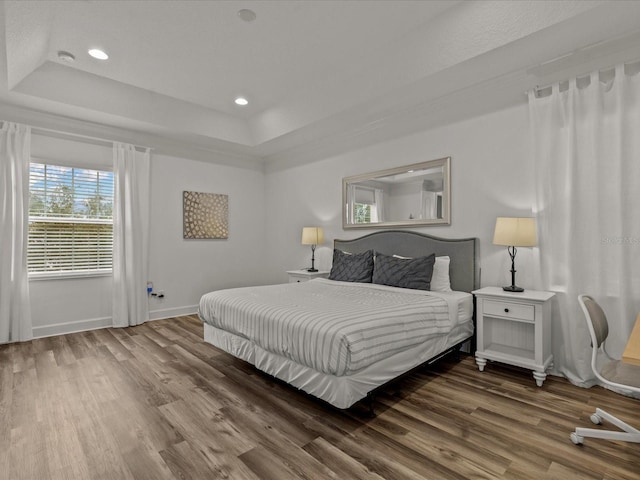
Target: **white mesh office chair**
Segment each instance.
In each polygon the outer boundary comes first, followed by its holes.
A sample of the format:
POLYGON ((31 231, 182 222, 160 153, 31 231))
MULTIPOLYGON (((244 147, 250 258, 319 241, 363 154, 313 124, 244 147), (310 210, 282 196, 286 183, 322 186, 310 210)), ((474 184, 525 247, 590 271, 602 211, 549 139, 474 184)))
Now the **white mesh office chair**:
MULTIPOLYGON (((591 338, 592 348, 592 356, 591 365, 595 375, 602 383, 608 385, 621 391, 640 394, 640 367, 612 359, 606 351, 605 342, 609 332, 607 319, 603 310, 593 298, 587 295, 579 295, 578 300, 585 316, 591 338), (602 368, 598 369, 597 364, 597 358, 600 350, 604 353, 609 360, 602 368)), ((570 435, 572 442, 577 445, 583 443, 584 437, 588 437, 640 443, 640 431, 601 409, 596 408, 596 412, 589 417, 594 424, 601 425, 603 418, 624 431, 616 431, 587 428, 577 428, 570 435)))

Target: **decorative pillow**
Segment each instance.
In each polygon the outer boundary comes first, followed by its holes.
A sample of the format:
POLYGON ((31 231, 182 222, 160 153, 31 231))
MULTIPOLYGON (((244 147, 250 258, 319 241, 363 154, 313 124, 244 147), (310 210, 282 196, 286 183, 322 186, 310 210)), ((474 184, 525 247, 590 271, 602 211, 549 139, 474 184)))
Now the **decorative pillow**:
POLYGON ((430 285, 435 259, 435 253, 428 256, 410 259, 400 258, 381 254, 377 254, 373 274, 373 283, 398 287, 425 290, 430 290, 430 285))
POLYGON ((440 292, 451 292, 449 269, 450 265, 450 256, 439 256, 435 258, 435 262, 431 279, 430 287, 431 291, 440 292))
POLYGON ((365 252, 357 254, 347 253, 337 249, 334 249, 332 266, 329 277, 330 280, 352 282, 371 283, 374 265, 373 250, 369 250, 365 252))
MULTIPOLYGON (((451 292, 449 268, 450 266, 450 256, 436 256, 430 284, 430 291, 439 292, 451 292)), ((414 257, 405 257, 397 255, 393 255, 393 257, 403 259, 410 259, 414 257)))

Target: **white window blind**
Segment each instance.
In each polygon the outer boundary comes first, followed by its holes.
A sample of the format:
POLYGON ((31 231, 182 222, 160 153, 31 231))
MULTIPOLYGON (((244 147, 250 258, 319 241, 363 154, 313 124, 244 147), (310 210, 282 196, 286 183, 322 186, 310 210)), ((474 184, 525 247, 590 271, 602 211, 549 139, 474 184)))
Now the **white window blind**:
POLYGON ((57 275, 103 273, 110 272, 112 267, 113 226, 112 218, 113 196, 113 172, 70 167, 32 162, 30 166, 29 240, 28 251, 28 270, 37 276, 48 273, 57 275))
POLYGON ((355 203, 365 204, 370 205, 375 204, 374 189, 367 187, 363 187, 356 185, 355 188, 355 200, 354 198, 355 203))

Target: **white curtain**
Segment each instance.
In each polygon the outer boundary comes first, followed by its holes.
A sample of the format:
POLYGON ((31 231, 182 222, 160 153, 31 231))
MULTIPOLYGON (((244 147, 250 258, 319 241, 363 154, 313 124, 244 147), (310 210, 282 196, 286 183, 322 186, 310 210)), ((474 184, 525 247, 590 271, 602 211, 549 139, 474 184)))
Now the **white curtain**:
POLYGON ((348 184, 346 188, 346 205, 342 205, 346 210, 346 217, 348 223, 355 223, 355 207, 354 207, 356 195, 356 186, 353 184, 348 184))
POLYGON ((148 248, 150 177, 150 154, 149 149, 139 153, 133 145, 114 143, 113 149, 114 171, 114 198, 113 221, 114 238, 113 253, 113 327, 123 327, 137 325, 149 320, 148 298, 146 289, 148 270, 148 248))
POLYGON ((3 121, 0 131, 0 307, 0 343, 28 340, 32 338, 32 331, 27 264, 29 187, 29 173, 31 134, 31 127, 3 121))
POLYGON ((429 191, 421 190, 421 219, 438 219, 438 193, 429 191))
POLYGON ((386 220, 385 211, 385 197, 384 190, 375 188, 374 191, 374 208, 372 208, 371 221, 374 222, 382 222, 386 220), (375 220, 374 217, 374 211, 375 213, 375 220))
POLYGON ((550 96, 536 98, 535 92, 529 92, 529 108, 536 180, 541 287, 558 293, 558 303, 552 322, 552 339, 555 369, 577 385, 588 386, 595 383, 590 366, 590 342, 584 318, 576 298, 581 293, 591 294, 602 305, 608 317, 610 328, 608 350, 619 359, 640 308, 640 75, 632 75, 621 65, 608 72, 594 72, 588 78, 573 79, 563 85, 553 85, 550 96))

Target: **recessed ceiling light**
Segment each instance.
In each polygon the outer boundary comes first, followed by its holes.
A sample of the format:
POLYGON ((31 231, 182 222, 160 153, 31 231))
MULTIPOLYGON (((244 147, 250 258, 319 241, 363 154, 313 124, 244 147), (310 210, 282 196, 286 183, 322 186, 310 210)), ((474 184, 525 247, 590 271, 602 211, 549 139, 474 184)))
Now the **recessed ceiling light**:
POLYGON ((253 11, 249 9, 243 9, 239 10, 237 14, 238 14, 239 18, 246 22, 251 22, 255 20, 256 18, 256 13, 253 11))
POLYGON ((88 52, 91 57, 101 60, 105 60, 109 58, 109 56, 103 51, 99 49, 92 49, 88 50, 88 52))
POLYGON ((58 51, 57 54, 58 59, 65 62, 71 63, 75 61, 75 57, 72 53, 65 51, 58 51))
POLYGON ((239 97, 235 99, 235 103, 240 106, 245 106, 249 103, 247 99, 243 97, 239 97))

